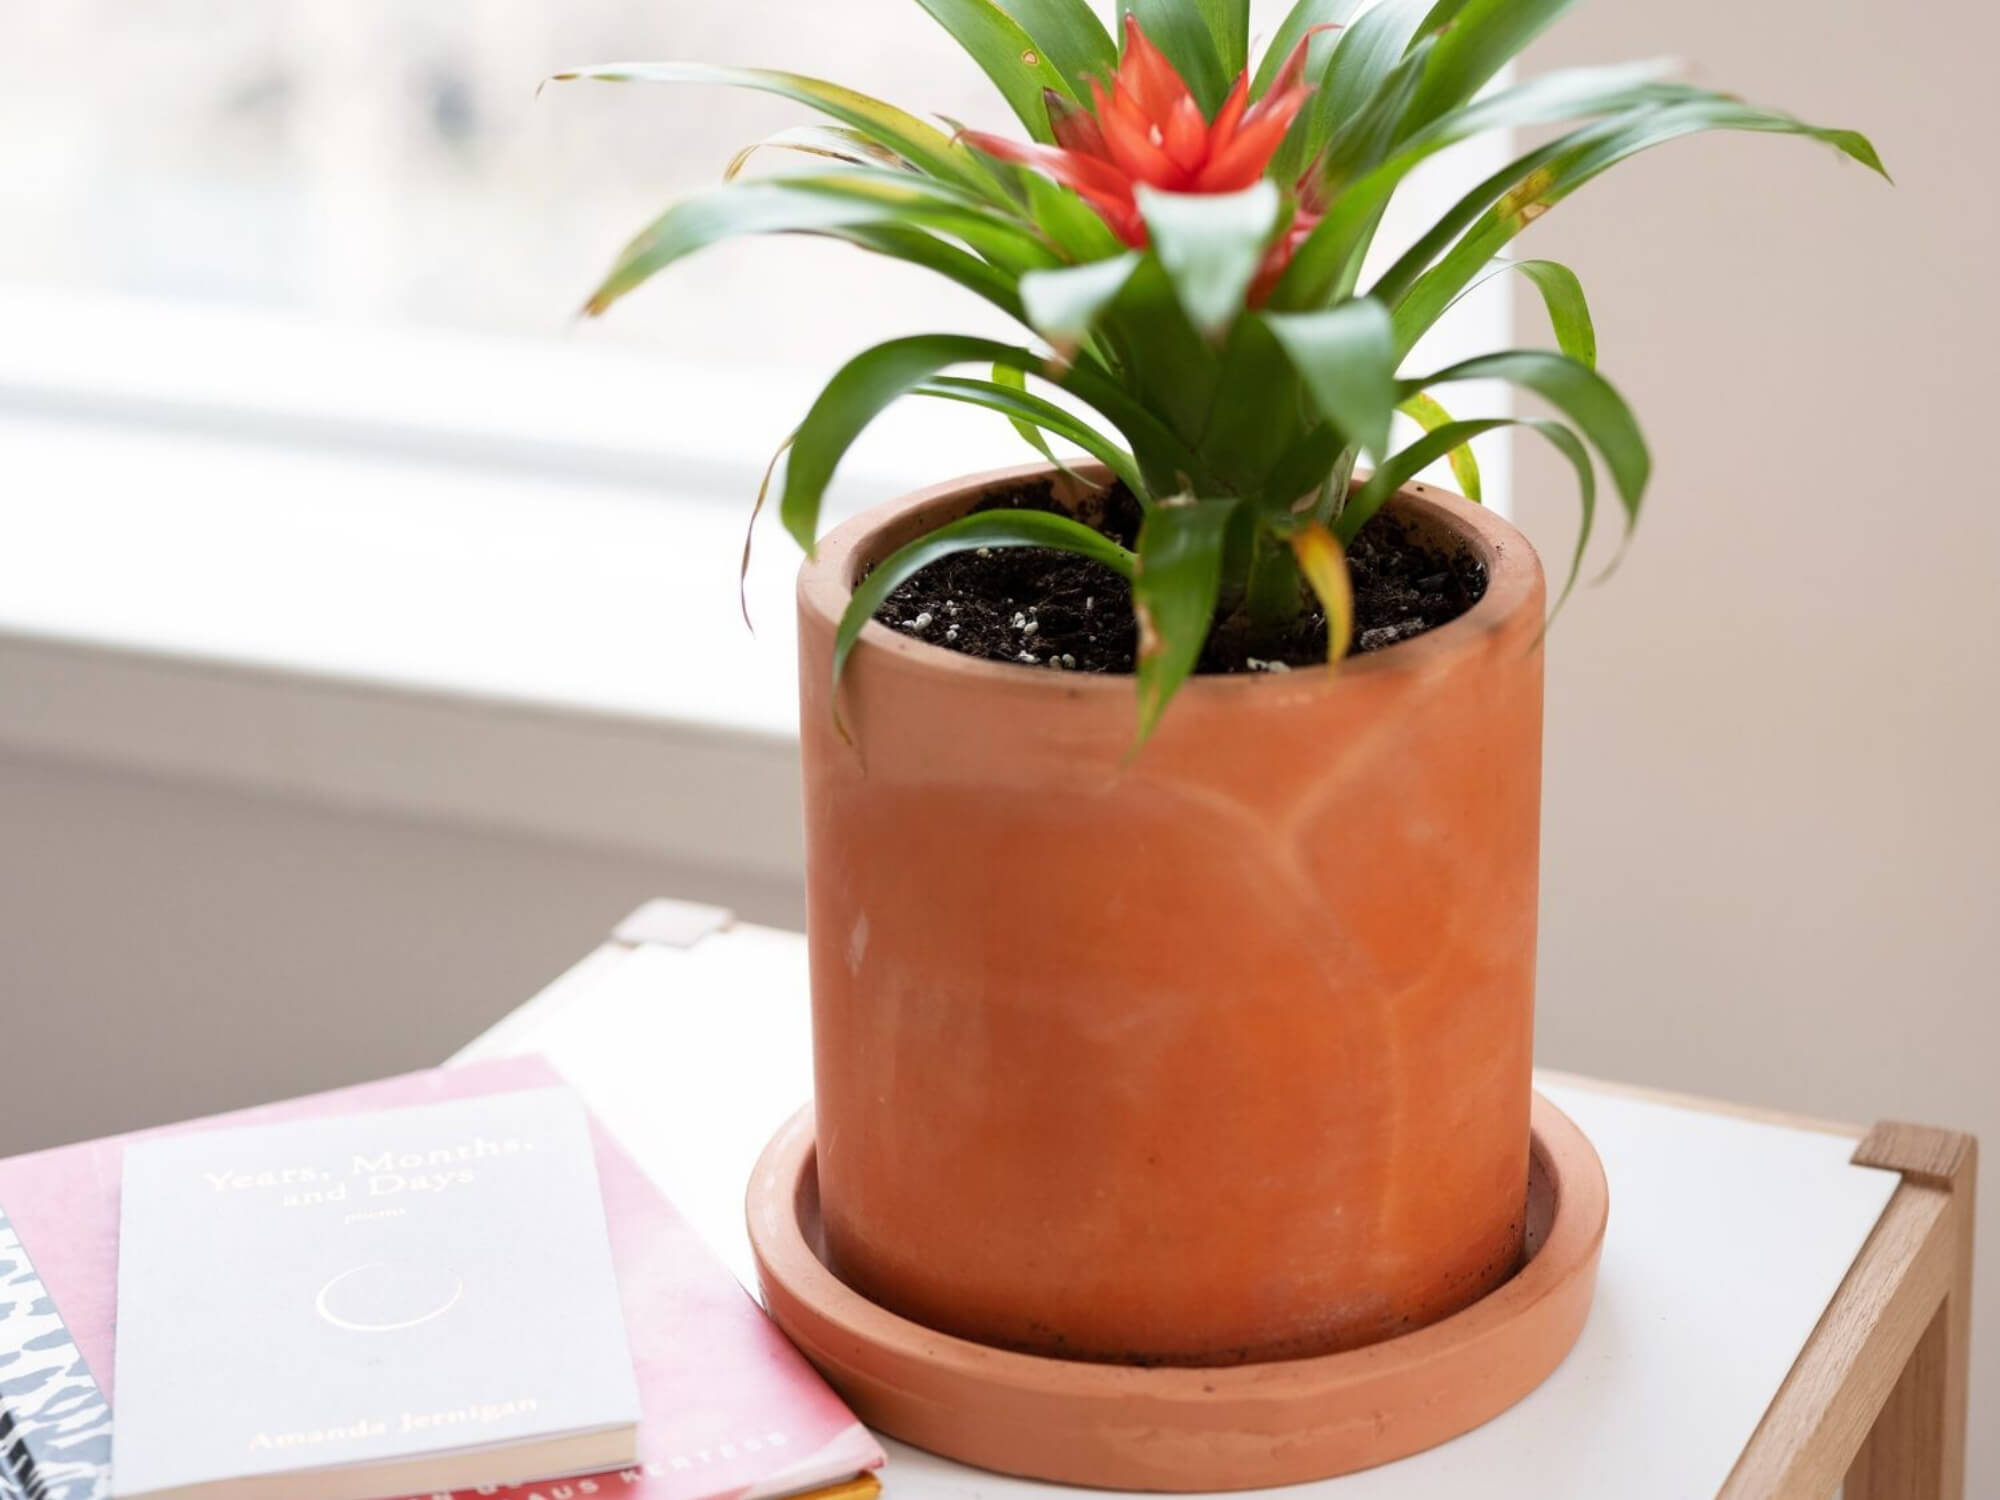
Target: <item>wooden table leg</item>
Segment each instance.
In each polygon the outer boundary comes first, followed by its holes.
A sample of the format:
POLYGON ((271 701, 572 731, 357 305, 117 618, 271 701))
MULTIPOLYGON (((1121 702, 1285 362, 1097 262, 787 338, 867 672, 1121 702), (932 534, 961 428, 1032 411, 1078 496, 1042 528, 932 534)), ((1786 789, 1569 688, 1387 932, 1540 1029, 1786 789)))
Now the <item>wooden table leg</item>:
POLYGON ((1972 1137, 1930 1128, 1885 1123, 1876 1125, 1852 1158, 1858 1164, 1897 1170, 1907 1179, 1950 1194, 1954 1268, 1947 1291, 1847 1472, 1843 1500, 1964 1500, 1973 1241, 1977 1147, 1972 1137))

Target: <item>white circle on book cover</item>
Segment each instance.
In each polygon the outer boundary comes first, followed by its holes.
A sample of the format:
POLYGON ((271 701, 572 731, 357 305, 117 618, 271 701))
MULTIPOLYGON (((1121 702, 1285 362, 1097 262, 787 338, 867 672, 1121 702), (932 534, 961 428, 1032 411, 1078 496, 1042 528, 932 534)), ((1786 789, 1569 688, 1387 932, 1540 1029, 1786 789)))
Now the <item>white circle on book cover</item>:
POLYGON ((319 1289, 314 1305, 320 1318, 335 1328, 360 1333, 386 1333, 416 1327, 442 1317, 453 1309, 464 1296, 463 1278, 437 1267, 398 1265, 387 1262, 372 1262, 336 1274, 319 1289))

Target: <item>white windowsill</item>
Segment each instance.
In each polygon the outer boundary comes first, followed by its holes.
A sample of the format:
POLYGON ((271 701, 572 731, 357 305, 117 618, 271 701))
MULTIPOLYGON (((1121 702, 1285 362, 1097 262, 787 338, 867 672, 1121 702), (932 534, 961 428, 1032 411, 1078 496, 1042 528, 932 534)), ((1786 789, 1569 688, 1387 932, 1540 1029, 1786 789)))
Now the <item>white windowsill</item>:
MULTIPOLYGON (((343 332, 248 315, 8 294, 1 322, 17 330, 0 363, 0 748, 216 781, 334 804, 461 821, 768 876, 794 876, 800 863, 790 585, 797 551, 774 525, 763 524, 749 593, 760 634, 745 630, 735 596, 743 528, 773 424, 781 434, 817 385, 812 371, 767 378, 685 370, 626 354, 437 336, 343 332)), ((858 451, 840 494, 848 505, 887 496, 931 476, 1022 456, 1014 438, 948 418, 896 426, 858 451)))

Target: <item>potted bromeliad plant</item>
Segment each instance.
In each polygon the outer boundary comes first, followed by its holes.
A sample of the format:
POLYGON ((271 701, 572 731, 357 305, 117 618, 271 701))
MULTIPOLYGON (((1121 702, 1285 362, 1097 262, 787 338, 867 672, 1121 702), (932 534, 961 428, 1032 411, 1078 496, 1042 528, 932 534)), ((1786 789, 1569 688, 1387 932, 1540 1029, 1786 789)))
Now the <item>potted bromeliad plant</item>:
POLYGON ((789 97, 829 118, 776 140, 805 154, 778 175, 736 179, 674 205, 629 244, 588 306, 597 313, 682 258, 735 234, 812 233, 924 267, 978 294, 1022 325, 1015 343, 948 333, 893 339, 853 358, 802 417, 774 482, 784 524, 810 554, 799 588, 819 1181, 829 1263, 852 1288, 919 1322, 996 1346, 1089 1359, 1201 1365, 1325 1353, 1400 1334, 1476 1301, 1520 1263, 1528 1160, 1545 588, 1528 543, 1479 505, 1413 481, 1443 458, 1477 499, 1468 441, 1503 422, 1451 418, 1449 388, 1472 379, 1513 383, 1550 410, 1519 419, 1575 466, 1583 533, 1563 571, 1573 581, 1591 531, 1600 467, 1628 525, 1648 484, 1649 452, 1628 407, 1601 374, 1578 279, 1552 262, 1502 258, 1528 224, 1601 173, 1645 148, 1708 129, 1803 134, 1880 171, 1869 142, 1674 80, 1660 65, 1594 67, 1493 84, 1565 0, 1388 0, 1354 17, 1352 0, 1300 0, 1254 60, 1246 0, 1127 0, 1110 27, 1082 0, 918 0, 987 71, 1021 122, 1018 135, 942 128, 850 89, 793 74, 681 64, 599 66, 566 77, 744 85, 789 97), (1041 465, 944 481, 819 536, 821 499, 848 445, 885 406, 908 395, 991 408, 1045 453, 1041 465), (1546 302, 1558 348, 1506 350, 1429 371, 1408 368, 1416 341, 1482 277, 1518 271, 1546 302), (1383 269, 1363 274, 1383 210, 1414 169, 1461 140, 1516 126, 1547 136, 1472 188, 1383 269), (1050 438, 1091 458, 1057 462, 1050 438), (1396 445, 1397 411, 1421 434, 1396 445))

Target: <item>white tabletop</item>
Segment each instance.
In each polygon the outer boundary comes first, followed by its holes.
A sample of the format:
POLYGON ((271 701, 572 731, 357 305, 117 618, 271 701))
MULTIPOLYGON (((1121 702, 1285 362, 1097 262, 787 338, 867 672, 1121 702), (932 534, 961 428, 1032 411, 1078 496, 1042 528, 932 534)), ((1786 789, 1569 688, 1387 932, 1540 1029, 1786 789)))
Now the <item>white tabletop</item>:
MULTIPOLYGON (((1607 1167, 1612 1205, 1595 1306, 1583 1336, 1563 1366, 1532 1396, 1485 1427, 1410 1460, 1287 1492, 1339 1500, 1691 1500, 1715 1496, 1898 1183, 1897 1174, 1849 1165, 1853 1138, 1740 1118, 1549 1080, 1543 1090, 1589 1134, 1607 1167)), ((756 1288, 741 1203, 751 1167, 768 1137, 810 1095, 810 1049, 804 942, 798 935, 738 926, 688 946, 605 947, 466 1049, 454 1062, 541 1051, 566 1076, 751 1289, 756 1288)), ((885 1480, 896 1496, 1002 1500, 1095 1493, 993 1476, 891 1442, 885 1480)))

